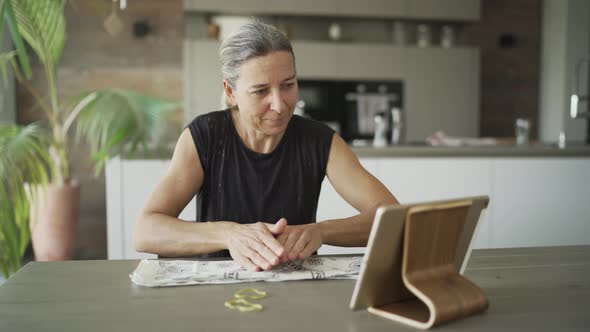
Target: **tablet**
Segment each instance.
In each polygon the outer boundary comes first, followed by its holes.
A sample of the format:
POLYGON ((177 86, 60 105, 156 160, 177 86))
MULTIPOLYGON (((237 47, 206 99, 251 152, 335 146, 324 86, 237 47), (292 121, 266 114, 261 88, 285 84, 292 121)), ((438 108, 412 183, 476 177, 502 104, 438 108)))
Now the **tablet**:
POLYGON ((369 307, 380 307, 385 305, 410 299, 415 296, 404 286, 402 279, 402 264, 404 241, 404 224, 409 210, 428 208, 442 208, 458 204, 469 205, 461 233, 457 240, 454 261, 454 267, 458 272, 463 273, 470 255, 473 236, 476 232, 478 222, 482 216, 482 212, 487 206, 490 199, 486 196, 476 196, 455 199, 409 204, 384 206, 379 208, 376 212, 374 220, 359 274, 350 303, 351 310, 357 310, 369 307))

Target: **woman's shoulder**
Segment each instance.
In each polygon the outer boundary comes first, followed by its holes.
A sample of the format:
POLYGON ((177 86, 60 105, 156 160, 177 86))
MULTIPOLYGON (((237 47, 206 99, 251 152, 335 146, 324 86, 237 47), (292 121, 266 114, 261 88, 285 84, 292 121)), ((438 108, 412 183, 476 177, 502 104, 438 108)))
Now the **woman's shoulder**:
POLYGON ((304 117, 297 115, 293 115, 293 119, 294 125, 298 132, 302 133, 309 137, 311 135, 316 136, 331 137, 335 132, 333 129, 324 123, 313 119, 304 117))
POLYGON ((205 144, 219 135, 226 135, 228 127, 228 120, 230 116, 229 109, 216 111, 203 114, 197 116, 186 126, 190 131, 196 143, 198 141, 205 143, 205 144))
POLYGON ((226 122, 229 116, 229 109, 225 109, 223 110, 213 111, 196 116, 188 125, 191 126, 201 127, 205 126, 209 127, 216 124, 218 125, 226 122))

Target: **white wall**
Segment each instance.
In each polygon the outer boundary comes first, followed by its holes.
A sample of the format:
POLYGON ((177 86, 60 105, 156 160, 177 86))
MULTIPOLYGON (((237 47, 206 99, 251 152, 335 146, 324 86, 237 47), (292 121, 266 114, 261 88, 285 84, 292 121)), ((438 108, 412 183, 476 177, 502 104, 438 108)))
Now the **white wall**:
MULTIPOLYGON (((590 56, 590 1, 584 0, 544 0, 543 5, 540 85, 540 95, 539 99, 540 111, 540 139, 546 141, 556 141, 561 131, 565 132, 568 140, 580 141, 585 139, 587 121, 583 119, 570 119, 569 114, 569 107, 573 76, 575 65, 581 57, 590 56)), ((583 85, 582 90, 584 94, 588 93, 587 85, 583 85)), ((586 81, 589 77, 586 75, 581 81, 586 81)), ((583 103, 580 107, 586 107, 583 103)))

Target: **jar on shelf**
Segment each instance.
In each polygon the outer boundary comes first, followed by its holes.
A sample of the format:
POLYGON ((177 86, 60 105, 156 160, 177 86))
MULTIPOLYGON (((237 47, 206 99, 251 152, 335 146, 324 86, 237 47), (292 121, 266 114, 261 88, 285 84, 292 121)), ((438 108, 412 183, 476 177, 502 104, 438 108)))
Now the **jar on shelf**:
POLYGON ((425 24, 418 24, 416 30, 416 43, 418 47, 427 47, 431 46, 432 42, 432 33, 431 28, 429 25, 425 24))
POLYGON ((342 35, 342 30, 340 24, 334 22, 330 24, 328 31, 328 35, 330 40, 334 41, 338 41, 341 39, 342 35))
POLYGON ((448 48, 454 47, 456 43, 456 34, 455 29, 453 26, 449 25, 443 25, 441 29, 441 47, 448 48))
POLYGON ((408 42, 407 37, 407 33, 408 31, 407 26, 404 22, 400 21, 394 21, 391 26, 391 40, 393 44, 399 46, 403 46, 407 44, 408 42))

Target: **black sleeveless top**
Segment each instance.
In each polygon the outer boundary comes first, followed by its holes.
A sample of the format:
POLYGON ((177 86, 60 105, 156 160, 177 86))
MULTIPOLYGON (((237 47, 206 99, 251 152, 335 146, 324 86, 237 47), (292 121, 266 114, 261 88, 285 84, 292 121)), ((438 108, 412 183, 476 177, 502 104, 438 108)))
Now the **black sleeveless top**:
POLYGON ((324 179, 334 131, 329 127, 316 121, 293 115, 280 142, 272 152, 267 154, 257 153, 246 146, 239 136, 231 118, 231 110, 227 109, 198 116, 188 125, 204 171, 204 180, 201 188, 197 195, 196 222, 211 221, 234 221, 242 224, 260 222, 274 223, 284 216, 290 225, 306 224, 316 222, 316 213, 321 186, 324 179))

